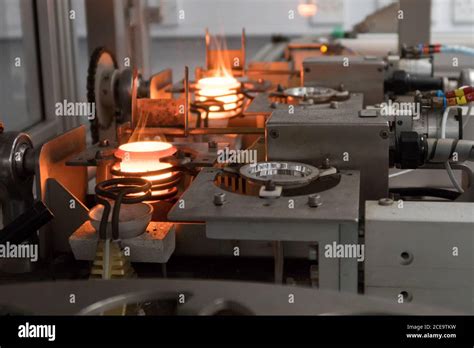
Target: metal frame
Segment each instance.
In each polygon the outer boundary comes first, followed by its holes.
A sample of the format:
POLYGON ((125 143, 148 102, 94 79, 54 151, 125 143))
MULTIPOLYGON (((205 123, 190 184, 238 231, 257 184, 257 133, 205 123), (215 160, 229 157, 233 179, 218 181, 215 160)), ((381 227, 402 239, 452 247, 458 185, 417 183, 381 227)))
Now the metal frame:
POLYGON ((404 16, 403 20, 399 20, 398 31, 399 42, 398 43, 400 52, 403 45, 412 46, 420 44, 429 44, 431 35, 431 0, 419 0, 415 1, 409 0, 400 0, 400 10, 404 11, 404 16))
POLYGON ((87 38, 89 54, 91 54, 96 47, 104 46, 115 55, 118 61, 122 61, 130 53, 130 49, 126 44, 124 27, 125 27, 124 9, 125 5, 123 0, 105 0, 101 1, 89 0, 85 0, 86 19, 87 31, 88 35, 87 38))
MULTIPOLYGON (((29 124, 26 128, 32 136, 36 142, 37 138, 36 133, 42 128, 42 121, 44 118, 44 113, 42 109, 42 99, 40 74, 41 68, 38 63, 39 51, 39 44, 37 39, 37 35, 35 4, 34 0, 23 0, 18 3, 20 10, 20 18, 22 35, 21 38, 24 53, 22 58, 24 62, 26 77, 28 82, 25 87, 27 108, 30 114, 35 113, 40 113, 40 117, 41 121, 29 124)), ((18 129, 15 131, 23 131, 23 129, 18 129)), ((14 114, 9 117, 15 117, 14 114)))
MULTIPOLYGON (((23 45, 25 51, 24 58, 26 70, 26 74, 28 82, 25 87, 27 95, 26 102, 27 100, 28 109, 30 114, 42 109, 39 67, 36 59, 38 55, 38 44, 35 33, 35 17, 34 2, 31 0, 26 0, 19 3, 20 7, 23 45)), ((27 128, 36 126, 34 124, 27 128)), ((42 113, 41 118, 42 120, 44 116, 42 113)))
POLYGON ((125 58, 130 58, 132 67, 140 67, 140 71, 143 77, 147 78, 151 75, 150 68, 149 39, 148 20, 146 13, 147 6, 145 0, 85 0, 85 5, 87 17, 88 49, 90 54, 97 47, 103 46, 113 53, 117 59, 120 68, 123 68, 123 62, 125 58))
POLYGON ((86 132, 85 127, 81 126, 53 139, 42 146, 40 150, 36 152, 35 164, 36 184, 36 191, 40 199, 44 201, 51 210, 55 216, 54 221, 40 229, 39 235, 41 258, 47 258, 57 251, 69 251, 68 237, 87 219, 87 208, 81 203, 85 201, 87 186, 87 167, 71 167, 66 164, 67 160, 73 156, 78 154, 86 149, 86 132), (70 209, 71 199, 75 200, 75 207, 70 209))
MULTIPOLYGON (((266 241, 287 241, 316 242, 320 245, 318 255, 324 255, 324 246, 333 242, 357 244, 358 234, 359 204, 359 171, 344 171, 341 175, 341 180, 336 186, 320 193, 324 203, 316 208, 309 208, 307 195, 283 197, 275 200, 265 200, 260 198, 227 191, 215 185, 214 180, 219 171, 215 168, 203 168, 192 184, 180 198, 186 203, 185 209, 175 205, 168 214, 168 219, 177 222, 191 222, 204 221, 206 225, 206 236, 211 239, 266 241), (225 202, 221 205, 216 205, 213 200, 214 196, 225 193, 225 202), (288 209, 288 199, 294 200, 294 209, 288 209)), ((357 261, 353 259, 343 259, 319 257, 319 288, 334 289, 351 292, 357 292, 357 261)), ((276 250, 275 259, 276 281, 281 280, 281 261, 280 251, 276 250)))
POLYGON ((29 9, 25 7, 22 20, 28 28, 26 32, 35 33, 42 33, 37 38, 29 37, 30 47, 39 50, 40 65, 38 69, 42 78, 38 78, 38 85, 42 92, 42 107, 35 105, 34 110, 42 110, 42 121, 27 131, 32 138, 35 144, 41 144, 59 133, 64 132, 80 124, 78 118, 70 118, 58 119, 55 115, 55 103, 66 99, 72 101, 77 100, 77 78, 75 57, 77 49, 75 43, 74 28, 68 16, 71 8, 71 1, 63 1, 46 0, 37 2, 29 9))

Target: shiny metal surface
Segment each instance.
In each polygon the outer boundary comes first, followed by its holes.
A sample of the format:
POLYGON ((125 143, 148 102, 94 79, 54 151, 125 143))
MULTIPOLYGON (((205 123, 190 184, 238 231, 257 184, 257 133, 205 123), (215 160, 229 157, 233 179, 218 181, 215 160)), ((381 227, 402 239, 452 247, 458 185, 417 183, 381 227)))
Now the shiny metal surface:
MULTIPOLYGON (((13 132, 0 132, 0 205, 2 212, 2 223, 3 227, 14 221, 18 216, 22 214, 33 205, 34 198, 33 195, 33 174, 25 165, 26 152, 33 151, 33 145, 29 136, 25 133, 13 132)), ((15 273, 22 273, 31 271, 33 266, 31 260, 19 258, 17 259, 0 259, 0 271, 15 273)))
MULTIPOLYGON (((175 205, 167 217, 173 221, 237 221, 241 222, 250 221, 269 224, 279 222, 324 222, 353 223, 359 220, 359 171, 341 171, 340 180, 338 184, 320 193, 324 204, 316 209, 309 207, 307 194, 302 193, 298 195, 274 200, 270 202, 255 196, 229 192, 215 185, 215 179, 221 170, 215 168, 203 168, 186 192, 180 197, 187 203, 183 209, 175 205), (216 207, 213 202, 213 198, 216 193, 226 193, 226 203, 220 207, 216 207), (294 209, 288 209, 288 199, 294 199, 294 209)), ((287 231, 287 236, 298 236, 298 231, 287 231)))
POLYGON ((251 181, 263 184, 271 180, 275 185, 281 186, 286 188, 303 186, 308 184, 319 177, 319 169, 313 166, 302 163, 292 162, 276 162, 262 162, 243 166, 240 170, 241 175, 251 181))
POLYGON ((32 186, 33 184, 33 174, 26 169, 24 165, 26 151, 33 149, 33 145, 28 135, 24 133, 14 132, 4 132, 0 134, 0 200, 2 205, 3 225, 7 224, 13 220, 19 215, 25 211, 28 206, 32 204, 33 200, 32 186))
POLYGON ((340 98, 349 97, 348 92, 340 92, 336 90, 331 88, 321 87, 295 87, 284 90, 283 94, 287 96, 305 101, 312 101, 315 103, 321 103, 328 102, 334 98, 340 98))
POLYGON ((387 119, 381 116, 373 117, 360 117, 359 112, 362 108, 362 94, 352 94, 349 100, 338 103, 338 108, 332 108, 330 104, 312 105, 308 107, 295 107, 294 114, 290 114, 287 110, 279 108, 273 111, 266 124, 266 141, 267 161, 293 161, 306 163, 320 167, 327 158, 331 165, 339 169, 359 170, 361 177, 361 209, 366 199, 378 199, 387 195, 388 187, 389 147, 389 128, 387 119))

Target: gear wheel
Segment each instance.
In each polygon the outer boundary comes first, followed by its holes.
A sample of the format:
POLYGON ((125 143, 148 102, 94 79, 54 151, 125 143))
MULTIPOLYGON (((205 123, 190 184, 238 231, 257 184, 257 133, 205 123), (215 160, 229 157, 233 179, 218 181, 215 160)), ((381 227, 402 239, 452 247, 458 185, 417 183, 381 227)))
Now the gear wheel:
POLYGON ((101 61, 103 61, 105 56, 109 56, 112 62, 114 69, 118 69, 118 65, 114 56, 111 52, 104 47, 97 47, 93 52, 90 59, 88 68, 87 85, 87 99, 89 103, 94 103, 95 107, 95 113, 96 117, 92 120, 90 120, 91 124, 90 125, 93 145, 99 141, 99 130, 100 124, 97 115, 96 92, 97 75, 101 61))

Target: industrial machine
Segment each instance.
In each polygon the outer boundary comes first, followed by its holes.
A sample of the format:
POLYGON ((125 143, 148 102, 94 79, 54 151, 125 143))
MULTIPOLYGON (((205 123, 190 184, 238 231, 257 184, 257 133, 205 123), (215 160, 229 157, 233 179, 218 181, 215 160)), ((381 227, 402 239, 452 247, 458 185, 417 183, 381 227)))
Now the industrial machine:
MULTIPOLYGON (((2 271, 10 273, 9 278, 34 279, 40 274, 49 279, 74 279, 163 278, 158 287, 171 290, 174 286, 209 293, 202 284, 165 278, 217 279, 266 282, 309 287, 303 295, 309 299, 318 290, 334 292, 335 314, 346 308, 345 314, 382 311, 408 313, 474 313, 474 187, 473 183, 474 125, 470 104, 474 101, 474 69, 459 70, 454 78, 435 74, 432 56, 444 51, 474 56, 474 49, 434 44, 428 41, 406 42, 401 30, 399 50, 372 57, 350 49, 352 36, 342 40, 329 36, 284 42, 285 49, 268 60, 251 60, 246 57, 246 36, 243 30, 240 50, 227 50, 206 30, 206 65, 191 72, 183 65, 183 75, 175 82, 169 69, 144 78, 137 67, 118 69, 115 56, 105 47, 98 47, 90 57, 87 81, 87 98, 95 107, 89 130, 84 125, 61 135, 36 148, 26 134, 2 130, 0 136, 0 181, 4 230, 0 231, 0 243, 38 245, 39 262, 19 257, 1 261, 2 271)), ((308 314, 309 307, 275 310, 244 299, 246 294, 268 291, 255 285, 237 284, 248 289, 212 310, 233 310, 241 314, 308 314)), ((146 287, 144 279, 121 279, 125 291, 146 287)), ((233 286, 219 282, 214 288, 215 297, 223 297, 233 286)), ((0 302, 18 291, 13 287, 0 288, 0 302)), ((202 313, 212 301, 207 299, 192 310, 202 313)), ((51 310, 32 304, 31 309, 50 314, 51 310)), ((317 305, 313 313, 322 314, 332 311, 317 305)), ((277 293, 292 287, 274 287, 277 293)), ((61 291, 68 291, 68 283, 62 283, 61 291)))

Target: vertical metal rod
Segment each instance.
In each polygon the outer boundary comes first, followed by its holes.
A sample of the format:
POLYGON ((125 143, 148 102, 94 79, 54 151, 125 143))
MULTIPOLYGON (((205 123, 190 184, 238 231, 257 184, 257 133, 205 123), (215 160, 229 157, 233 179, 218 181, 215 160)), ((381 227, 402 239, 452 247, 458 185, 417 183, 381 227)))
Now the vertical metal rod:
POLYGON ((245 72, 246 56, 246 37, 245 28, 242 29, 241 45, 242 59, 243 61, 241 65, 242 70, 243 74, 245 72))
POLYGON ((184 127, 185 125, 184 132, 184 136, 187 137, 189 132, 188 133, 189 125, 189 67, 185 65, 185 76, 184 80, 185 98, 185 104, 184 108, 185 116, 185 120, 184 127))
POLYGON ((132 133, 140 122, 140 116, 138 113, 138 71, 135 67, 133 70, 132 86, 131 91, 131 125, 132 133))
POLYGON ((210 36, 208 28, 206 28, 205 32, 205 36, 206 54, 206 70, 209 70, 210 68, 210 36))
POLYGON ((103 262, 104 262, 102 271, 103 271, 102 275, 102 279, 110 279, 110 251, 110 239, 107 238, 105 241, 105 246, 104 244, 105 249, 104 250, 103 262))

